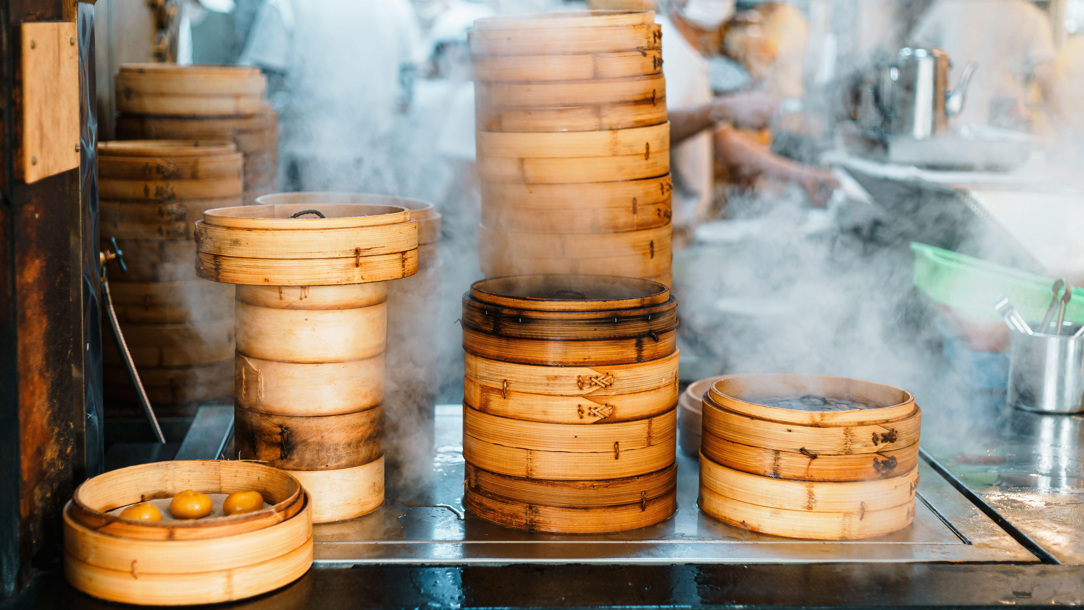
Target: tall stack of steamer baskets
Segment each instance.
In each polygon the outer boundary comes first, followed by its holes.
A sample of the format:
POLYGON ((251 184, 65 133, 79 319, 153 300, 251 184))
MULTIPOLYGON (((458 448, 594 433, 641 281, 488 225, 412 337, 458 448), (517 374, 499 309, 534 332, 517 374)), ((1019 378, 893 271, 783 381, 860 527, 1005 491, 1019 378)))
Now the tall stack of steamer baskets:
POLYGON ((700 465, 700 509, 731 525, 763 533, 796 538, 831 540, 866 538, 889 534, 908 526, 914 518, 921 411, 909 393, 889 386, 844 378, 788 375, 730 376, 715 382, 703 396, 703 430, 700 465), (804 396, 810 399, 808 410, 765 405, 775 398, 804 396), (816 406, 821 397, 846 400, 869 406, 842 410, 816 406))
POLYGON ((414 275, 418 267, 418 223, 406 209, 399 206, 317 203, 260 205, 206 211, 196 228, 198 274, 204 278, 236 286, 235 443, 241 459, 254 459, 285 470, 298 479, 312 498, 313 522, 339 521, 364 515, 382 505, 384 497, 384 358, 387 336, 387 281, 414 275))
POLYGON ((116 76, 116 104, 119 114, 116 125, 117 139, 209 139, 233 141, 244 156, 244 203, 251 204, 257 197, 274 191, 277 163, 277 117, 266 100, 266 78, 255 68, 220 66, 160 64, 127 64, 121 66, 116 76))
MULTIPOLYGON (((230 141, 130 141, 101 143, 98 152, 101 238, 115 237, 125 254, 128 272, 111 274, 111 297, 128 346, 150 400, 170 415, 187 415, 186 405, 229 396, 232 387, 233 329, 233 298, 231 289, 198 278, 192 262, 196 249, 193 233, 194 223, 209 209, 242 205, 244 160, 230 141)), ((107 397, 119 404, 137 400, 118 352, 110 341, 104 353, 104 390, 107 397)))
POLYGON ((671 285, 671 183, 669 173, 669 134, 661 51, 661 32, 652 12, 601 11, 546 15, 537 19, 495 18, 476 21, 469 41, 476 81, 477 165, 482 187, 482 212, 479 244, 482 272, 488 277, 522 274, 603 274, 653 279, 671 285))
POLYGON ((398 478, 416 483, 432 473, 431 462, 416 458, 434 450, 436 392, 432 380, 438 377, 438 350, 434 349, 437 331, 432 299, 441 292, 441 275, 439 253, 442 217, 431 203, 412 199, 371 194, 302 192, 298 193, 278 193, 261 197, 256 202, 260 204, 296 204, 305 207, 318 206, 323 203, 388 205, 404 207, 418 223, 418 271, 415 275, 393 283, 388 287, 388 321, 384 402, 386 420, 385 441, 388 448, 386 471, 393 483, 398 478), (409 447, 409 451, 395 451, 401 447, 409 447))
POLYGON ((675 510, 676 478, 675 452, 678 355, 676 348, 676 304, 665 284, 634 278, 562 275, 508 277, 477 281, 463 299, 463 346, 466 353, 463 449, 466 466, 464 506, 483 518, 512 528, 555 533, 604 533, 639 528, 666 520, 675 510))

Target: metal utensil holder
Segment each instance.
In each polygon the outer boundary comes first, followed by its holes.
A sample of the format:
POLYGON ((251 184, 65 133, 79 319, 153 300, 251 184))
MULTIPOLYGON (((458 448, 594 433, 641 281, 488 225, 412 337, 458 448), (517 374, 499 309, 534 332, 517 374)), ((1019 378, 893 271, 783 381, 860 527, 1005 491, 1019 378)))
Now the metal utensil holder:
POLYGON ((1010 367, 1007 397, 1008 404, 1020 409, 1041 413, 1068 414, 1084 412, 1084 337, 1074 337, 1066 334, 1058 335, 1043 334, 1029 335, 1012 331, 1010 354, 1010 367))

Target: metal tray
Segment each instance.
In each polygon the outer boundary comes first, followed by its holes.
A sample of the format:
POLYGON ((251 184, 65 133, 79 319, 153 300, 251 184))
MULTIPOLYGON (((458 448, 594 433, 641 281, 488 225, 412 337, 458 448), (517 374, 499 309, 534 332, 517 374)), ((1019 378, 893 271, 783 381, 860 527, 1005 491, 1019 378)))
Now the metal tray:
POLYGON ((585 564, 671 564, 889 562, 1034 562, 1038 559, 978 509, 926 463, 920 463, 918 510, 913 524, 895 535, 859 541, 827 542, 793 540, 757 534, 722 524, 700 513, 696 505, 698 474, 696 461, 679 451, 678 511, 669 521, 636 531, 600 536, 532 534, 500 527, 466 513, 461 505, 463 475, 461 406, 443 404, 436 409, 436 452, 431 480, 403 490, 388 489, 386 504, 374 513, 352 521, 315 526, 315 565, 322 567, 400 564, 429 565, 585 564))

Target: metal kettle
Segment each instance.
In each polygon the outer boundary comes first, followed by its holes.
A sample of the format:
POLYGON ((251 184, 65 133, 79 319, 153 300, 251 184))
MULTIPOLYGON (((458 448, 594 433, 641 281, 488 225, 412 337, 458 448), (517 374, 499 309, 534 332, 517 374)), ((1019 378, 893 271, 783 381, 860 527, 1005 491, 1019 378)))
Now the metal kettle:
POLYGON ((948 83, 952 64, 948 53, 941 49, 904 47, 897 52, 894 62, 883 70, 876 97, 878 108, 883 118, 883 132, 890 137, 906 137, 917 140, 924 140, 947 131, 949 120, 961 112, 965 102, 967 89, 978 64, 972 61, 967 64, 956 87, 949 91, 948 83))

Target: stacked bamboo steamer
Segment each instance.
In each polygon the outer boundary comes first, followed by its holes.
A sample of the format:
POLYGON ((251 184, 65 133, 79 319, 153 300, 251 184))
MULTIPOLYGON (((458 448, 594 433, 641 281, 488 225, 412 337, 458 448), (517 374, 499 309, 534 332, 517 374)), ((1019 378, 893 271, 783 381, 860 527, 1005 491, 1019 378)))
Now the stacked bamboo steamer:
POLYGON ((463 300, 463 345, 466 352, 463 454, 466 462, 465 507, 483 518, 512 528, 557 533, 604 533, 639 528, 663 521, 675 511, 676 476, 675 453, 678 355, 676 349, 676 304, 665 285, 647 280, 599 276, 521 276, 477 281, 463 300))
POLYGON ((699 455, 700 451, 702 428, 702 404, 704 396, 714 383, 724 378, 724 376, 716 376, 696 381, 689 385, 681 395, 678 404, 679 443, 682 450, 686 453, 694 457, 699 455))
MULTIPOLYGON (((190 415, 192 404, 230 395, 232 385, 233 331, 233 301, 231 289, 198 278, 192 262, 196 249, 192 228, 206 209, 240 205, 243 191, 242 156, 229 141, 124 141, 99 144, 98 153, 100 212, 100 234, 103 240, 115 237, 125 256, 128 271, 111 275, 111 294, 118 319, 149 399, 167 415, 190 415)), ((111 400, 128 403, 137 400, 118 352, 110 341, 104 353, 104 391, 111 400)))
POLYGON ((254 67, 159 64, 126 64, 121 66, 116 77, 117 137, 121 139, 226 139, 234 142, 244 157, 244 203, 253 203, 258 196, 270 193, 274 188, 277 170, 277 116, 266 100, 266 78, 254 67))
POLYGON ((388 340, 385 354, 386 382, 384 393, 385 421, 386 473, 391 484, 398 483, 404 487, 422 482, 432 471, 431 460, 420 459, 425 455, 431 455, 434 449, 436 386, 432 381, 438 377, 438 356, 433 296, 440 294, 441 276, 439 253, 442 217, 431 203, 413 199, 371 194, 302 192, 298 193, 280 193, 259 197, 258 204, 293 204, 308 206, 324 203, 404 206, 418 223, 418 273, 388 286, 388 340))
POLYGON ((604 274, 655 279, 671 285, 671 183, 669 173, 669 134, 661 51, 661 31, 652 12, 599 11, 551 14, 533 18, 497 18, 476 20, 470 42, 476 81, 477 165, 481 182, 482 206, 479 243, 482 271, 489 277, 518 274, 604 274))
POLYGON ((313 203, 248 206, 207 211, 196 226, 197 266, 200 277, 237 285, 236 310, 235 442, 241 458, 259 460, 286 470, 299 479, 312 498, 314 522, 338 521, 365 515, 382 505, 384 497, 383 405, 387 316, 387 281, 413 275, 418 269, 418 224, 406 209, 394 206, 313 203))
POLYGON ((767 534, 806 539, 833 540, 866 538, 889 534, 910 525, 914 515, 921 411, 909 393, 886 385, 834 377, 787 375, 730 376, 714 383, 703 398, 703 430, 700 465, 700 510, 729 524, 767 534))
POLYGON ((253 597, 281 587, 301 577, 310 568, 313 558, 311 503, 296 477, 260 464, 232 461, 165 461, 111 471, 82 483, 63 511, 64 571, 71 586, 90 595, 114 602, 143 605, 187 605, 219 603, 253 597), (254 512, 229 516, 210 516, 195 520, 169 520, 168 499, 188 488, 209 495, 220 510, 223 494, 246 491, 259 491, 267 506, 254 512), (148 501, 162 506, 163 521, 140 521, 120 517, 118 513, 124 506, 148 501))

